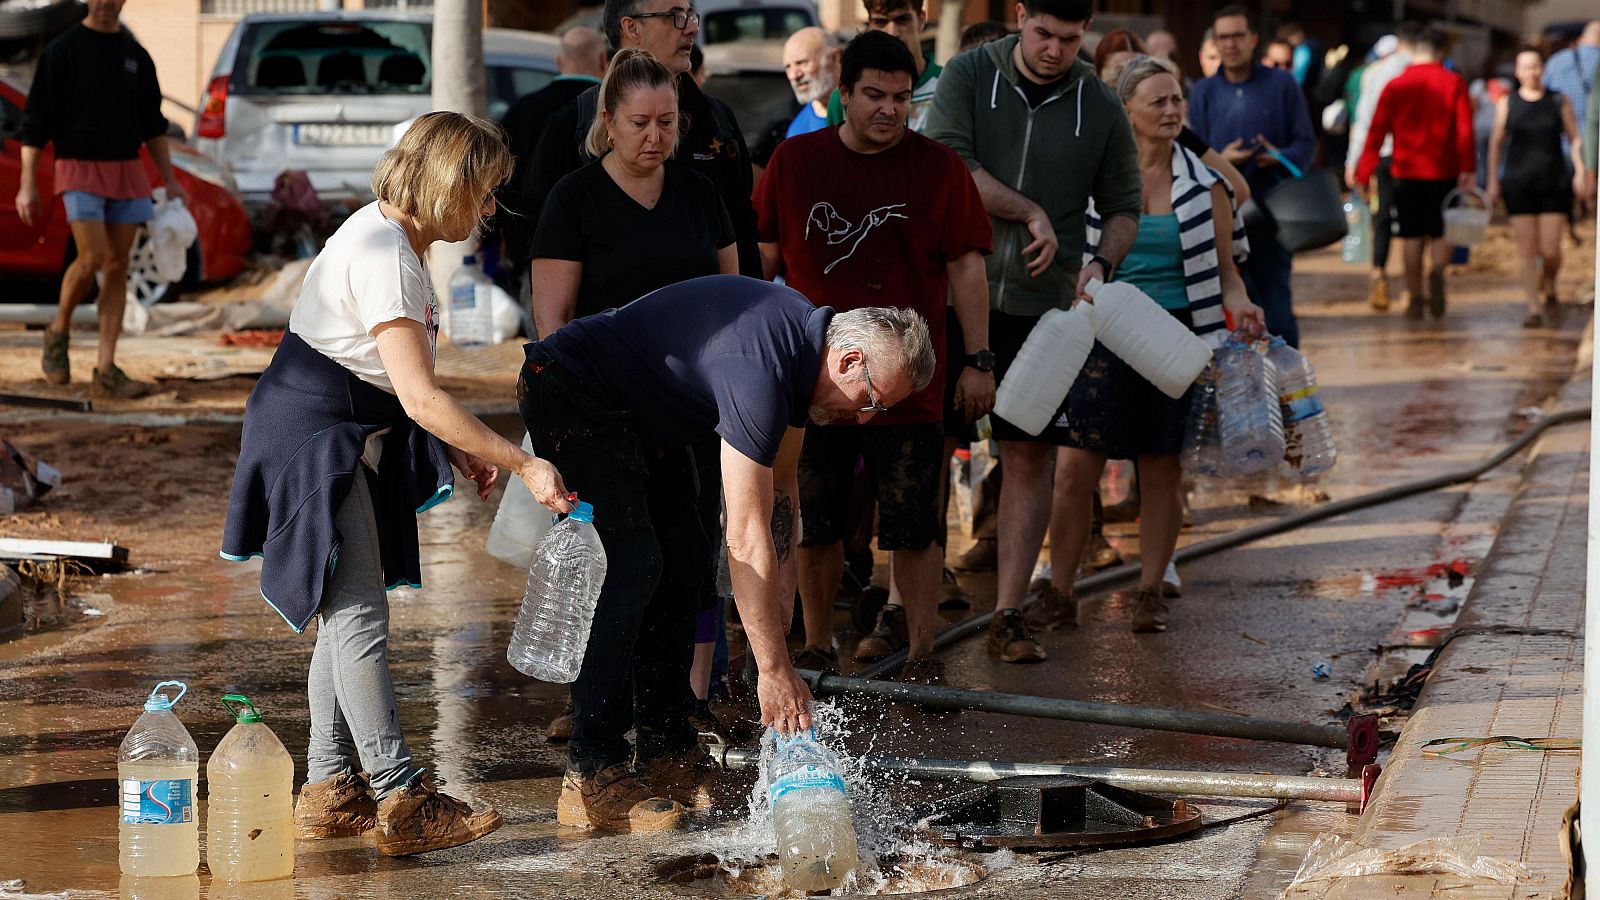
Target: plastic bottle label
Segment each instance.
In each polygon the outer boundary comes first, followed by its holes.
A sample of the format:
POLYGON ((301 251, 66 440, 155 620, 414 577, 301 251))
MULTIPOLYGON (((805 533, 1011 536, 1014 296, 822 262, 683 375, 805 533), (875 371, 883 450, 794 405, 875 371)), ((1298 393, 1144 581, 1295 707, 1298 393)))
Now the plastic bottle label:
POLYGON ((1323 412, 1324 408, 1317 388, 1313 386, 1301 390, 1282 398, 1282 404, 1284 411, 1284 420, 1286 424, 1303 421, 1323 412))
POLYGON ((190 779, 168 779, 149 781, 129 779, 122 781, 121 809, 123 823, 134 825, 186 824, 193 821, 192 784, 190 779))
POLYGON ((817 788, 833 788, 842 794, 846 792, 845 782, 839 775, 827 769, 814 765, 806 765, 779 778, 771 787, 769 791, 770 798, 773 803, 786 794, 796 791, 817 788))

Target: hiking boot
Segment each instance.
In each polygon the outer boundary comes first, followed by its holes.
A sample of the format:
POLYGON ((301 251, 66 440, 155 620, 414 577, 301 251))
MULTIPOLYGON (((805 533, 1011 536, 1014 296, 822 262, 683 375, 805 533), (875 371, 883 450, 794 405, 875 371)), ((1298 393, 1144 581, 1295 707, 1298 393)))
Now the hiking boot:
POLYGON ((1006 663, 1025 663, 1042 662, 1047 656, 1039 642, 1032 637, 1020 609, 998 610, 991 621, 988 639, 988 647, 991 655, 1006 663))
POLYGON ((157 388, 153 384, 132 379, 114 363, 106 370, 94 369, 91 384, 92 392, 101 396, 123 399, 134 399, 148 395, 157 388))
POLYGON ((1442 269, 1436 269, 1427 275, 1427 302, 1429 311, 1434 319, 1438 319, 1444 317, 1446 305, 1445 274, 1442 269))
POLYGON ((1370 307, 1376 312, 1386 312, 1390 306, 1390 297, 1387 277, 1383 272, 1374 270, 1369 277, 1369 294, 1368 298, 1370 307))
POLYGON ((1411 296, 1409 292, 1403 295, 1406 301, 1405 319, 1413 321, 1419 321, 1423 319, 1426 311, 1426 304, 1422 298, 1411 296))
POLYGON ((958 572, 976 573, 993 572, 997 567, 997 539, 991 538, 979 538, 960 556, 952 562, 951 567, 958 572))
POLYGON ((466 844, 499 829, 504 822, 493 806, 475 814, 467 803, 437 791, 428 774, 420 774, 408 784, 386 797, 378 804, 377 817, 380 828, 377 841, 379 852, 386 856, 407 856, 466 844))
POLYGON ((942 573, 941 592, 941 598, 938 606, 939 610, 963 610, 971 608, 971 603, 951 569, 945 568, 942 573))
POLYGON ((44 332, 41 366, 45 381, 53 385, 67 385, 70 381, 70 366, 68 347, 69 340, 67 332, 58 332, 47 329, 44 332))
POLYGON ((557 821, 560 825, 609 831, 642 833, 674 830, 682 827, 685 810, 679 803, 654 795, 641 779, 625 765, 616 764, 589 776, 569 770, 565 775, 557 807, 557 821))
POLYGON ((791 663, 797 669, 806 669, 833 675, 839 675, 838 658, 837 653, 830 649, 807 646, 791 653, 791 663))
POLYGON ((347 770, 323 782, 304 784, 294 806, 297 835, 303 839, 319 839, 367 835, 377 828, 378 802, 371 796, 367 781, 347 770))
POLYGON ((704 748, 697 744, 683 751, 654 753, 648 756, 641 754, 636 765, 637 776, 651 795, 671 801, 688 811, 704 813, 718 808, 727 808, 741 799, 725 778, 723 770, 715 764, 704 748))
POLYGON ((546 734, 547 740, 554 743, 565 743, 571 739, 574 728, 574 708, 569 695, 562 712, 547 725, 546 734))
POLYGON ((1079 569, 1085 572, 1096 572, 1122 563, 1123 559, 1118 551, 1111 545, 1101 531, 1092 532, 1079 569))
POLYGON ((858 643, 854 656, 857 661, 877 661, 905 647, 908 641, 908 634, 905 610, 901 605, 886 605, 880 611, 873 631, 858 643))
POLYGON ((1039 630, 1052 631, 1067 628, 1076 628, 1078 624, 1078 605, 1075 596, 1064 593, 1052 585, 1047 584, 1039 593, 1037 602, 1030 608, 1026 617, 1027 625, 1039 630))
POLYGON ((1157 589, 1141 589, 1135 597, 1132 614, 1132 632, 1137 633, 1151 633, 1164 632, 1167 628, 1169 610, 1157 589))

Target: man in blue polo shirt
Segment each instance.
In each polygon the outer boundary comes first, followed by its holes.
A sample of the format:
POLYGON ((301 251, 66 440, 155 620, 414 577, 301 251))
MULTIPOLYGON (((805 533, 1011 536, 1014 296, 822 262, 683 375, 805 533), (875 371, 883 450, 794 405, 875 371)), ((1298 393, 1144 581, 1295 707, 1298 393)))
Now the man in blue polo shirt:
MULTIPOLYGON (((1259 40, 1248 9, 1232 4, 1215 13, 1213 34, 1223 62, 1215 74, 1194 84, 1189 109, 1190 127, 1245 175, 1257 203, 1277 184, 1292 175, 1267 151, 1270 144, 1302 171, 1309 169, 1317 148, 1303 94, 1290 72, 1264 66, 1255 60, 1259 40)), ((1292 254, 1276 240, 1252 241, 1251 254, 1241 270, 1250 298, 1264 309, 1268 331, 1284 338, 1291 346, 1298 346, 1298 327, 1292 307, 1292 254)))
POLYGON ((568 487, 591 504, 609 564, 582 670, 572 687, 574 730, 556 819, 564 825, 619 831, 658 831, 681 826, 684 804, 705 805, 714 768, 696 743, 680 705, 709 543, 696 508, 697 486, 680 478, 652 478, 648 461, 717 435, 726 507, 729 568, 740 616, 757 669, 762 722, 785 734, 810 728, 809 691, 790 663, 784 639, 796 589, 797 465, 806 422, 865 422, 932 382, 936 362, 926 322, 913 311, 870 307, 841 313, 815 305, 793 289, 739 276, 710 276, 667 286, 624 307, 574 321, 528 348, 518 391, 521 414, 541 457, 553 460, 568 487), (638 772, 629 768, 628 729, 637 728, 638 772), (648 605, 655 631, 640 633, 648 605))

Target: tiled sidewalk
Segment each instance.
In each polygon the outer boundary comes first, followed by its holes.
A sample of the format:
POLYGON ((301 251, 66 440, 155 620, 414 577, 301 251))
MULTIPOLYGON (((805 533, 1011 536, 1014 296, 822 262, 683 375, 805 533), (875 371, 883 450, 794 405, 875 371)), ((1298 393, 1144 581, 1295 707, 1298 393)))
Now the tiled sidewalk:
MULTIPOLYGON (((1425 839, 1482 835, 1481 855, 1524 864, 1539 880, 1513 884, 1451 876, 1373 875, 1307 883, 1284 896, 1346 900, 1358 898, 1554 898, 1563 896, 1566 867, 1559 844, 1561 815, 1577 798, 1578 753, 1483 748, 1436 757, 1422 756, 1421 747, 1432 739, 1499 736, 1573 738, 1581 737, 1583 629, 1586 568, 1589 426, 1586 422, 1554 427, 1536 442, 1522 485, 1456 625, 1456 637, 1439 655, 1434 673, 1404 729, 1375 794, 1353 837, 1363 848, 1397 849, 1425 839)), ((1585 371, 1563 389, 1553 410, 1590 404, 1589 375, 1585 371)))

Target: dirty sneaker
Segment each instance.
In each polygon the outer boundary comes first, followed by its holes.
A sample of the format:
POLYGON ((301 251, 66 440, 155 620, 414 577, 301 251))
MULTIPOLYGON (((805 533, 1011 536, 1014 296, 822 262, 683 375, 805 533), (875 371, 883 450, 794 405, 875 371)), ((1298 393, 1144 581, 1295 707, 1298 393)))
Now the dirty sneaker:
POLYGON ((616 764, 589 776, 570 770, 565 775, 557 807, 557 822, 564 826, 634 833, 659 832, 682 828, 685 810, 679 803, 655 795, 637 775, 625 765, 616 764))
POLYGON ((1039 642, 1032 637, 1020 610, 1008 609, 996 612, 991 622, 988 640, 988 648, 991 655, 1005 663, 1028 663, 1044 661, 1046 654, 1039 642))
POLYGON ((1035 629, 1049 631, 1078 627, 1078 605, 1075 596, 1066 594, 1051 584, 1046 584, 1039 593, 1038 599, 1029 610, 1026 616, 1027 624, 1035 629))
POLYGON ((101 396, 123 399, 133 399, 145 396, 155 390, 155 385, 130 378, 121 368, 113 364, 106 370, 94 369, 91 384, 93 392, 101 396))
POLYGON ((791 663, 797 669, 811 670, 833 675, 839 674, 838 657, 836 652, 830 649, 807 646, 791 653, 791 663))
POLYGON ((546 732, 547 740, 554 743, 564 743, 570 740, 573 734, 574 724, 573 716, 575 711, 569 694, 562 712, 547 725, 546 732))
POLYGON ((437 791, 427 773, 419 773, 410 783, 387 796, 378 804, 377 817, 380 828, 377 840, 379 852, 386 856, 405 856, 463 845, 499 829, 504 822, 494 807, 475 813, 467 803, 437 791))
POLYGON ((878 661, 906 646, 908 639, 907 623, 904 608, 899 605, 885 605, 880 611, 873 631, 858 643, 854 656, 857 661, 878 661))
POLYGON ((67 332, 58 332, 47 329, 44 331, 41 367, 46 382, 53 385, 67 385, 70 381, 70 365, 68 351, 69 336, 67 332))
POLYGON ((1085 550, 1080 569, 1085 572, 1096 572, 1122 563, 1123 559, 1119 552, 1113 547, 1101 532, 1095 531, 1091 535, 1085 550))
POLYGON ((1182 583, 1174 562, 1169 561, 1164 572, 1162 580, 1162 593, 1165 598, 1176 598, 1181 597, 1182 583))
POLYGON ((975 543, 950 564, 955 571, 973 573, 994 572, 997 568, 997 540, 993 538, 978 538, 975 543))
POLYGON ((1132 614, 1132 632, 1137 633, 1155 633, 1164 632, 1167 628, 1169 609, 1162 599, 1160 589, 1141 589, 1135 597, 1132 614))
POLYGON ((1390 306, 1390 296, 1387 276, 1381 271, 1375 270, 1369 276, 1369 305, 1375 312, 1386 312, 1390 306))
POLYGON ((635 766, 638 777, 653 796, 667 799, 681 806, 684 810, 703 813, 716 809, 729 809, 744 798, 704 749, 698 744, 681 751, 646 751, 640 754, 635 766))
MULTIPOLYGON (((944 662, 931 656, 907 660, 901 668, 898 679, 902 684, 935 687, 946 687, 944 662)), ((920 711, 929 715, 942 717, 959 713, 959 709, 926 706, 921 704, 910 704, 920 711)))
POLYGON ((318 839, 367 835, 377 828, 378 802, 370 795, 367 781, 347 770, 323 782, 304 784, 294 807, 297 835, 303 839, 318 839))

